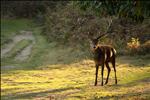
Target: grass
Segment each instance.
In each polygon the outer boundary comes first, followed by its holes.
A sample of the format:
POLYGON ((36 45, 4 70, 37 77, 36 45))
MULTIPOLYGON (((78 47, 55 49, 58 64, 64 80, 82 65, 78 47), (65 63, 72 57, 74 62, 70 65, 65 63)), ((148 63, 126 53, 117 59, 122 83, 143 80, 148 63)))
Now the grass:
MULTIPOLYGON (((23 66, 26 62, 22 63, 21 62, 14 59, 16 55, 20 53, 21 51, 32 43, 32 40, 31 40, 24 39, 16 43, 14 47, 8 52, 4 58, 1 58, 1 66, 20 66, 22 67, 18 67, 20 68, 24 67, 23 66)), ((4 68, 4 70, 10 70, 10 68, 4 68)), ((3 67, 1 67, 2 69, 3 71, 3 67)))
MULTIPOLYGON (((32 69, 42 65, 55 64, 68 64, 73 62, 77 62, 78 61, 84 57, 85 53, 84 51, 81 52, 80 50, 76 48, 76 49, 70 47, 59 45, 61 46, 56 45, 58 44, 54 42, 52 43, 48 43, 46 39, 41 35, 41 31, 39 27, 37 28, 31 29, 33 30, 33 34, 35 38, 36 43, 33 45, 32 49, 31 53, 32 52, 28 59, 24 62, 15 61, 11 58, 2 59, 2 64, 0 65, 5 66, 12 65, 17 66, 21 66, 25 69, 31 68, 32 69), (69 56, 69 60, 68 58, 69 56), (28 67, 29 66, 31 67, 28 67)), ((11 52, 13 51, 12 49, 11 52)), ((16 48, 15 46, 14 48, 16 48)))
MULTIPOLYGON (((32 52, 29 58, 25 62, 14 61, 13 57, 9 57, 1 60, 1 66, 11 65, 16 67, 12 69, 1 69, 1 100, 25 100, 23 99, 31 100, 40 99, 44 100, 48 100, 53 98, 59 100, 63 99, 68 100, 150 100, 150 65, 149 61, 150 55, 142 56, 137 56, 133 57, 129 56, 123 56, 117 57, 117 69, 118 85, 114 85, 114 74, 112 69, 108 85, 100 86, 101 79, 100 76, 100 71, 99 69, 98 86, 94 86, 95 71, 94 62, 87 57, 85 52, 80 50, 81 49, 73 48, 61 45, 59 47, 55 42, 48 43, 45 38, 41 34, 41 30, 39 27, 33 29, 33 34, 36 42, 32 48, 32 52)), ((15 47, 11 52, 14 54, 16 54, 12 52, 20 51, 22 47, 23 48, 26 43, 23 42, 15 47)), ((104 77, 106 78, 107 72, 105 67, 104 77)), ((12 31, 8 29, 10 32, 12 31)))
POLYGON ((26 47, 32 43, 32 40, 28 40, 24 39, 20 41, 12 48, 13 49, 9 52, 8 53, 9 58, 10 57, 14 57, 15 56, 26 47))
MULTIPOLYGON (((126 100, 130 98, 136 98, 138 97, 146 99, 150 98, 149 95, 150 85, 148 84, 150 81, 150 65, 148 64, 138 67, 134 66, 135 62, 130 62, 134 65, 126 63, 122 63, 123 60, 128 60, 124 58, 118 58, 117 68, 118 84, 119 85, 114 85, 114 76, 113 69, 110 75, 110 77, 109 84, 103 87, 100 86, 100 75, 99 77, 98 86, 93 86, 94 82, 95 74, 94 76, 95 70, 93 61, 89 60, 84 60, 77 63, 67 64, 62 64, 46 65, 40 66, 35 70, 14 70, 7 72, 3 72, 2 75, 1 83, 2 95, 2 99, 28 99, 47 98, 50 96, 55 96, 56 99, 65 98, 66 100, 91 99, 89 100, 94 99, 92 100, 99 99, 121 98, 125 99, 126 100), (129 66, 132 65, 132 67, 129 66)), ((107 72, 106 69, 104 74, 106 79, 106 74, 107 72)), ((130 59, 135 59, 131 57, 130 59)), ((145 58, 143 61, 146 60, 145 58)), ((142 62, 138 63, 141 64, 142 62)))
POLYGON ((6 43, 11 41, 11 37, 12 37, 17 34, 20 32, 18 31, 25 30, 30 30, 33 25, 31 20, 25 19, 1 19, 1 46, 5 43, 6 43))

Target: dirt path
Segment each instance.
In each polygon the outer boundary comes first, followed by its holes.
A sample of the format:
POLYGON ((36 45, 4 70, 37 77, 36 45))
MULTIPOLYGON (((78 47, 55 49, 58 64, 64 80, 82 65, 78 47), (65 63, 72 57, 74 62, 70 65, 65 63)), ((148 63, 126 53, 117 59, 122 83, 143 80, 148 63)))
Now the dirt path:
POLYGON ((28 57, 31 53, 31 50, 33 46, 35 43, 35 39, 31 31, 20 31, 20 35, 16 35, 16 36, 12 38, 12 42, 7 44, 5 47, 6 48, 1 48, 1 58, 7 57, 8 55, 7 54, 10 50, 11 52, 11 50, 16 44, 17 43, 22 40, 25 39, 32 40, 33 41, 32 44, 31 44, 21 51, 22 52, 18 54, 15 58, 15 60, 18 60, 23 61, 28 58, 28 57))
POLYGON ((32 36, 32 32, 28 31, 30 32, 24 32, 24 36, 23 34, 22 38, 25 38, 33 41, 32 44, 31 44, 21 51, 15 58, 15 60, 18 60, 23 61, 27 59, 31 53, 32 48, 35 43, 35 39, 33 35, 32 36))

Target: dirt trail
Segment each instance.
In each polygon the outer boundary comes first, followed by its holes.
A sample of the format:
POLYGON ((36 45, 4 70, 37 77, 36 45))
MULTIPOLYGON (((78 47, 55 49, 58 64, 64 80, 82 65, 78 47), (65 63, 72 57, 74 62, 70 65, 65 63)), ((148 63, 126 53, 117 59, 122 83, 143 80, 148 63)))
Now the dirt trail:
POLYGON ((21 51, 15 58, 15 60, 18 60, 23 61, 27 59, 31 53, 32 48, 35 43, 35 39, 33 35, 32 36, 32 32, 23 32, 25 33, 24 36, 21 37, 24 38, 32 40, 32 44, 31 44, 21 51))
POLYGON ((12 38, 12 42, 7 44, 6 44, 5 48, 1 48, 1 58, 7 57, 8 55, 7 54, 10 50, 11 52, 11 50, 16 44, 18 42, 24 39, 32 40, 33 41, 32 44, 31 44, 21 51, 21 54, 20 52, 17 56, 16 54, 15 60, 19 60, 22 61, 28 58, 28 57, 31 53, 31 50, 33 46, 35 43, 35 39, 31 31, 20 31, 20 34, 15 36, 15 37, 12 38))

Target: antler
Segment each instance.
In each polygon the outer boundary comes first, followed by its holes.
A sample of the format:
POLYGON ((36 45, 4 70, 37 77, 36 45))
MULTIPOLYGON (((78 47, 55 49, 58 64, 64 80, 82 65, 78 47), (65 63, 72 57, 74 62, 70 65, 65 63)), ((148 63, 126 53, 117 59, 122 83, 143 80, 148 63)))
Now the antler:
POLYGON ((105 33, 101 35, 96 38, 97 39, 98 39, 106 35, 105 33))
POLYGON ((110 17, 110 21, 108 21, 108 25, 107 29, 105 33, 108 33, 111 27, 112 23, 112 19, 110 17))
POLYGON ((108 20, 108 25, 107 29, 105 33, 97 37, 96 39, 102 38, 103 36, 107 35, 107 34, 110 30, 112 23, 112 19, 111 17, 109 22, 108 20))

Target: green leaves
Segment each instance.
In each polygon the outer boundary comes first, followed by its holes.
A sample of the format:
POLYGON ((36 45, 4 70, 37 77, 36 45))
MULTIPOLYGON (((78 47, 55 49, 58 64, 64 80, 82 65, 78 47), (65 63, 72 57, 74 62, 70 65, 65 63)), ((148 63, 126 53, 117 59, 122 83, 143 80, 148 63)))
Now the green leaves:
POLYGON ((100 14, 102 16, 108 15, 109 16, 116 16, 120 18, 123 17, 132 19, 134 21, 138 22, 142 22, 144 19, 144 17, 149 17, 150 15, 150 11, 149 13, 150 7, 150 3, 149 1, 145 2, 147 1, 131 1, 133 0, 121 1, 107 0, 105 1, 77 1, 77 5, 83 10, 87 10, 89 9, 95 11, 95 12, 100 14))

